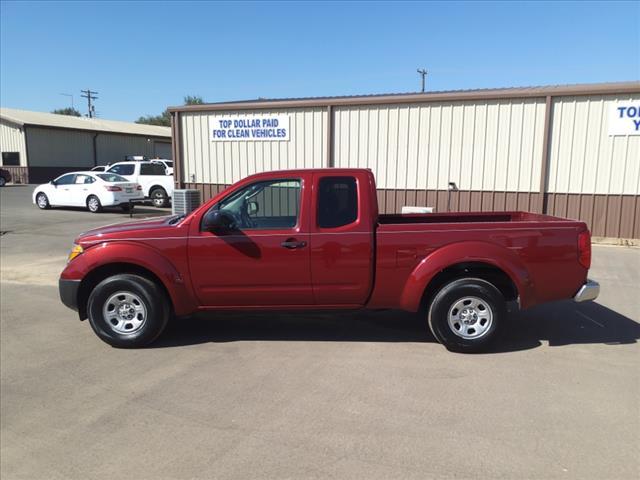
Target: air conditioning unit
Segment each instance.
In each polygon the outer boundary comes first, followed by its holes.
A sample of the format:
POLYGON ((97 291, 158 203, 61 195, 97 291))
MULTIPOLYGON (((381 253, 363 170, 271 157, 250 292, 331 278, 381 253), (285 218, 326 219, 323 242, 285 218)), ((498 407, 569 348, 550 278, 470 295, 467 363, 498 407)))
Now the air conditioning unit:
POLYGON ((185 215, 199 207, 201 202, 199 190, 191 189, 178 189, 173 191, 172 202, 172 210, 174 215, 185 215))

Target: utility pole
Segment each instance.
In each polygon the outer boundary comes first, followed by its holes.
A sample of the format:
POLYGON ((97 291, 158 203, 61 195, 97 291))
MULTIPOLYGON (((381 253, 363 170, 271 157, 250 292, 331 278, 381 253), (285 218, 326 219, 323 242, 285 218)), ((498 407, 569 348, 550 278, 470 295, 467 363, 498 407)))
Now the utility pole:
POLYGON ((92 100, 95 100, 99 98, 96 95, 100 92, 92 91, 89 89, 85 90, 81 90, 82 94, 81 97, 86 98, 87 98, 88 104, 88 112, 89 112, 88 116, 92 119, 95 115, 95 107, 92 103, 92 100))
POLYGON ((428 73, 426 69, 417 69, 417 71, 421 76, 421 92, 424 93, 425 91, 425 80, 428 73))

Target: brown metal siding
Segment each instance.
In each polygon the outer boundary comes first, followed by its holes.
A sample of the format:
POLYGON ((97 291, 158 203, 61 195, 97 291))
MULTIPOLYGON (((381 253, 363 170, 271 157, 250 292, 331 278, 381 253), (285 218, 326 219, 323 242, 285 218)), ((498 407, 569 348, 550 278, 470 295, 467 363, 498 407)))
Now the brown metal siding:
MULTIPOLYGON (((548 197, 548 214, 561 217, 579 220, 586 222, 594 236, 640 239, 640 196, 626 195, 556 194, 550 193, 548 197)), ((517 210, 542 213, 542 194, 538 192, 503 192, 462 191, 450 193, 451 211, 494 211, 517 210)), ((377 196, 380 213, 400 213, 403 206, 434 206, 436 212, 447 212, 448 190, 418 190, 378 189, 377 196)), ((230 185, 219 184, 185 183, 185 188, 200 189, 203 201, 207 201, 230 185)))

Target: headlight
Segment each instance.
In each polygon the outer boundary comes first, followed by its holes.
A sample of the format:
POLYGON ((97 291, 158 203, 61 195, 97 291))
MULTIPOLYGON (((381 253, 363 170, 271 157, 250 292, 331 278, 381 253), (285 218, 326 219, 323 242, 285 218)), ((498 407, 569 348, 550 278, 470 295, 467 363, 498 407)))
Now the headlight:
POLYGON ((78 256, 83 253, 83 249, 81 245, 75 244, 74 244, 68 256, 67 263, 68 263, 78 256))

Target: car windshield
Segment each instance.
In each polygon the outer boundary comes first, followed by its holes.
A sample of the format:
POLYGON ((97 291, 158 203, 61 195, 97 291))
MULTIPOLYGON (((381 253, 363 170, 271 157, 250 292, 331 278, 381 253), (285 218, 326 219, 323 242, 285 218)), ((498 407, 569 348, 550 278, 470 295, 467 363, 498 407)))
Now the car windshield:
POLYGON ((97 174, 98 177, 107 182, 128 182, 128 181, 125 177, 112 173, 107 173, 103 174, 97 174))

